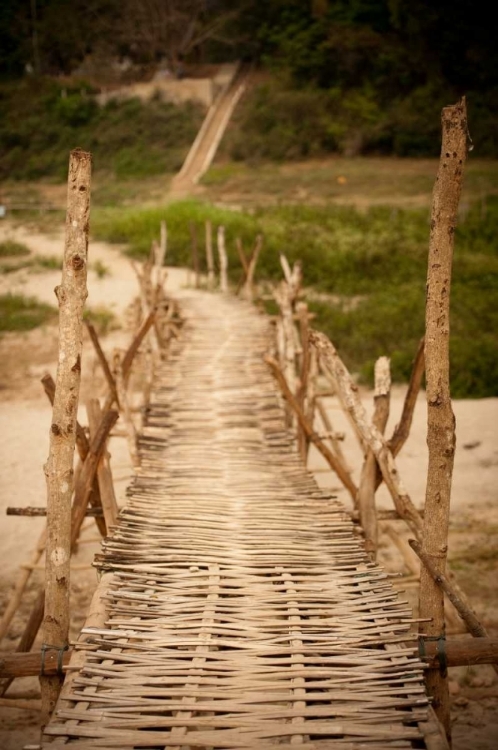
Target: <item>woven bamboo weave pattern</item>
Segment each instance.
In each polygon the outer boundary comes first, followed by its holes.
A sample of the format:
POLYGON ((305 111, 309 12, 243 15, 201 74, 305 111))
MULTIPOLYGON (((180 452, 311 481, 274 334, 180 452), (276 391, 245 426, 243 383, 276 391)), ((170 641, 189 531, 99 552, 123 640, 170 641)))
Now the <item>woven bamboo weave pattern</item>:
POLYGON ((102 626, 83 629, 79 648, 87 651, 83 665, 66 683, 54 715, 45 732, 43 747, 102 748, 291 748, 346 750, 425 747, 417 723, 426 720, 427 704, 415 641, 408 647, 411 610, 399 598, 382 569, 369 562, 341 505, 319 488, 298 457, 292 437, 285 427, 283 409, 263 357, 272 342, 269 321, 247 302, 194 291, 180 302, 187 321, 172 353, 157 374, 146 425, 140 440, 141 469, 130 487, 127 504, 96 562, 109 583, 103 595, 106 611, 102 626))

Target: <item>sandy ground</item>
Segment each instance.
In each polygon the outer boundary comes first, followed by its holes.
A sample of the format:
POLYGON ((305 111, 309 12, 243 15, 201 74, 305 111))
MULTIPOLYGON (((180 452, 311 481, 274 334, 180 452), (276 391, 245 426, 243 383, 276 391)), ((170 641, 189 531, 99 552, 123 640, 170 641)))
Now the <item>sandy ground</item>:
MULTIPOLYGON (((2 471, 0 494, 0 543, 1 557, 0 612, 4 607, 21 565, 29 559, 44 524, 43 519, 4 516, 7 506, 43 505, 47 501, 43 467, 48 455, 48 431, 52 412, 39 382, 45 371, 55 376, 57 327, 48 326, 23 334, 7 334, 0 338, 0 448, 2 471)), ((453 486, 450 541, 452 566, 470 597, 475 610, 493 636, 498 634, 498 595, 496 591, 496 576, 498 513, 498 445, 496 439, 498 399, 454 401, 457 424, 457 448, 453 486)), ((498 678, 490 666, 452 669, 450 673, 453 708, 453 745, 456 750, 491 750, 498 746, 498 678)), ((138 291, 132 267, 116 248, 100 243, 90 243, 90 265, 99 259, 111 272, 102 279, 91 269, 88 278, 88 308, 104 306, 115 313, 119 326, 102 340, 107 353, 131 340, 128 326, 130 307, 138 291)), ((401 476, 416 506, 423 507, 427 466, 425 395, 420 395, 410 436, 397 461, 401 476)), ((88 520, 74 561, 72 579, 72 639, 77 635, 97 579, 91 562, 100 542, 95 524, 88 520)), ((38 741, 37 712, 0 707, 0 748, 8 750, 38 741)), ((60 281, 60 272, 23 270, 0 277, 0 294, 19 291, 55 305, 53 289, 60 281)), ((62 234, 35 234, 3 222, 0 226, 0 241, 8 236, 26 243, 33 252, 63 258, 62 234)), ((110 442, 111 462, 119 504, 123 502, 132 471, 125 439, 114 436, 110 442)), ((84 340, 81 422, 86 423, 84 408, 85 397, 103 394, 104 384, 89 341, 84 340)), ((362 455, 339 406, 331 398, 327 406, 336 431, 345 431, 344 450, 358 481, 362 455)), ((392 572, 408 574, 417 561, 403 557, 386 532, 386 524, 381 524, 380 561, 392 572)), ((35 569, 25 598, 1 650, 14 650, 44 571, 35 569)), ((348 508, 352 504, 332 473, 326 471, 322 458, 312 452, 310 465, 321 485, 333 488, 348 508)), ((8 695, 37 700, 39 693, 36 678, 15 680, 8 695)), ((392 391, 391 414, 387 432, 391 432, 400 415, 406 388, 396 385, 392 391)), ((187 285, 187 272, 182 269, 170 269, 166 288, 173 294, 187 285)), ((390 524, 406 556, 408 534, 400 521, 390 524)), ((409 580, 398 582, 416 611, 417 590, 409 580)), ((379 506, 388 509, 393 505, 384 489, 378 492, 379 506)), ((366 389, 362 393, 367 410, 371 413, 373 398, 366 389)))

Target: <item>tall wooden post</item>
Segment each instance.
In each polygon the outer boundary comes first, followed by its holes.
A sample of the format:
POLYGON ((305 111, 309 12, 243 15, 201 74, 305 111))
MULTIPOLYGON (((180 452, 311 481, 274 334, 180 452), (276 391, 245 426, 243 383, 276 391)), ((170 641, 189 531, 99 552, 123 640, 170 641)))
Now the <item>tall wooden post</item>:
MULTIPOLYGON (((426 369, 426 389, 428 409, 428 437, 429 461, 422 542, 423 550, 439 573, 444 573, 446 565, 451 486, 455 447, 455 420, 451 404, 449 374, 450 293, 454 237, 464 164, 467 150, 467 127, 465 98, 458 103, 442 109, 442 151, 433 196, 427 282, 425 353, 426 369)), ((420 617, 431 621, 423 624, 423 631, 430 637, 436 638, 445 635, 443 592, 426 569, 422 566, 420 588, 420 617)), ((437 715, 450 740, 450 704, 446 675, 441 669, 429 669, 426 678, 427 688, 437 715)))
POLYGON ((205 241, 206 257, 208 276, 207 281, 209 290, 213 290, 215 281, 214 270, 213 248, 212 243, 212 225, 210 220, 207 220, 205 226, 205 241))
POLYGON ((225 230, 224 226, 218 226, 217 241, 219 255, 220 273, 220 288, 221 292, 228 292, 228 279, 227 274, 228 262, 225 244, 225 230))
POLYGON ((192 267, 194 272, 195 284, 195 288, 199 288, 200 284, 199 269, 199 261, 197 239, 197 232, 196 225, 191 220, 190 225, 191 240, 192 258, 192 267))
MULTIPOLYGON (((73 491, 73 468, 76 437, 76 422, 80 383, 83 324, 83 310, 87 294, 87 267, 91 169, 91 155, 78 149, 70 153, 69 167, 64 257, 61 284, 55 290, 59 305, 59 352, 48 461, 45 466, 47 486, 47 533, 45 579, 45 609, 43 625, 43 648, 59 650, 67 648, 69 629, 69 598, 71 531, 71 499, 73 491)), ((62 676, 40 677, 42 700, 42 726, 46 725, 55 706, 62 682, 62 676)))

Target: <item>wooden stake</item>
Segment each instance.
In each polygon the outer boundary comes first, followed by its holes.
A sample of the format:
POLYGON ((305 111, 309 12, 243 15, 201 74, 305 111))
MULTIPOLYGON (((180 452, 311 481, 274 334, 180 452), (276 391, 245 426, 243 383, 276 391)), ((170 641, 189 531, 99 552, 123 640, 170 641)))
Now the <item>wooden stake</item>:
POLYGON ((321 365, 324 370, 329 372, 336 388, 338 396, 345 411, 350 418, 363 445, 373 451, 381 470, 384 481, 391 494, 396 509, 419 539, 422 531, 422 519, 406 490, 402 482, 392 454, 388 447, 387 442, 376 426, 370 423, 358 393, 358 389, 332 343, 327 338, 324 334, 312 330, 310 334, 311 343, 317 350, 321 365))
POLYGON ((191 220, 190 225, 191 240, 192 258, 192 267, 194 272, 195 284, 195 288, 199 288, 200 283, 199 272, 199 261, 197 241, 197 232, 195 224, 191 220))
POLYGON ((217 243, 219 256, 220 272, 220 291, 224 293, 228 292, 228 280, 227 276, 228 262, 225 245, 225 228, 219 225, 217 235, 217 243))
MULTIPOLYGON (((104 416, 93 439, 90 444, 88 455, 83 466, 76 484, 73 505, 71 510, 70 533, 70 549, 72 550, 77 543, 81 527, 85 516, 95 477, 98 464, 106 443, 107 438, 118 417, 118 413, 114 411, 108 411, 104 416)), ((16 650, 18 652, 30 651, 36 637, 44 616, 45 604, 45 587, 39 593, 22 636, 16 650)), ((10 685, 11 679, 1 687, 0 694, 3 695, 10 685)))
MULTIPOLYGON (((88 453, 89 445, 84 429, 77 420, 76 425, 76 445, 81 460, 83 461, 88 453)), ((55 396, 55 382, 50 374, 47 374, 42 377, 41 381, 48 398, 53 407, 55 396)))
POLYGON ((121 413, 126 427, 128 446, 131 460, 134 467, 139 466, 139 461, 137 447, 137 431, 132 416, 126 386, 126 382, 124 372, 124 357, 122 361, 120 352, 116 349, 113 355, 113 364, 116 383, 122 409, 121 413))
POLYGON ((108 437, 119 416, 117 411, 109 411, 104 414, 90 443, 89 451, 75 486, 75 495, 72 508, 70 533, 71 549, 76 545, 90 498, 100 459, 104 451, 108 437))
POLYGON ((257 263, 262 248, 263 242, 262 235, 258 235, 256 241, 256 242, 249 261, 245 283, 243 289, 243 295, 246 299, 251 300, 253 299, 253 290, 254 276, 257 263))
POLYGON ((421 544, 414 540, 408 540, 411 547, 419 557, 423 564, 421 570, 425 569, 435 583, 446 595, 455 608, 466 625, 470 634, 477 638, 483 638, 488 636, 487 630, 478 619, 467 600, 465 596, 458 586, 445 575, 439 571, 432 558, 423 549, 421 544))
POLYGON ((213 289, 215 284, 214 265, 212 241, 212 226, 211 221, 207 220, 205 226, 205 237, 206 259, 207 265, 208 277, 207 281, 209 290, 213 289))
MULTIPOLYGON (((36 517, 46 517, 47 513, 47 510, 45 506, 33 506, 15 507, 9 506, 6 510, 6 515, 11 516, 36 517)), ((87 508, 84 516, 91 517, 103 517, 103 508, 87 508)), ((36 567, 36 563, 25 563, 19 567, 36 567)))
POLYGON ((321 397, 316 397, 316 406, 319 415, 327 434, 327 438, 330 442, 337 459, 343 464, 344 469, 348 474, 352 475, 352 471, 345 458, 341 445, 341 440, 345 436, 341 433, 337 433, 334 429, 330 418, 322 401, 321 397))
MULTIPOLYGON (((91 155, 78 149, 71 152, 69 163, 66 229, 62 282, 56 289, 60 312, 59 325, 59 354, 52 422, 50 433, 50 449, 45 471, 47 482, 47 532, 45 585, 46 597, 43 636, 45 643, 62 649, 67 647, 69 628, 69 593, 71 534, 71 501, 73 486, 73 466, 76 435, 76 422, 81 370, 83 310, 87 294, 88 231, 90 206, 91 155)), ((62 682, 60 676, 40 678, 42 697, 42 726, 46 725, 55 706, 62 682)))
MULTIPOLYGON (((373 452, 369 450, 366 456, 362 470, 358 495, 358 506, 360 513, 360 522, 365 534, 365 549, 375 561, 378 544, 378 529, 375 500, 377 461, 373 452)), ((391 380, 389 359, 385 357, 380 357, 375 364, 374 414, 372 422, 382 435, 385 430, 389 416, 391 380)))
POLYGON ((243 270, 243 279, 246 280, 249 270, 249 266, 248 261, 244 252, 242 242, 240 237, 236 237, 236 246, 238 254, 243 270))
MULTIPOLYGON (((300 372, 299 375, 299 386, 296 395, 296 399, 305 414, 305 403, 308 390, 308 383, 310 364, 308 309, 307 304, 302 302, 295 307, 299 318, 301 346, 302 351, 300 372)), ((299 423, 298 426, 298 448, 302 459, 306 466, 307 461, 309 441, 299 423)), ((309 421, 312 426, 314 421, 309 421)))
POLYGON ((306 419, 304 414, 295 397, 292 393, 280 368, 277 361, 267 355, 264 359, 269 366, 281 389, 284 397, 294 411, 301 426, 307 437, 317 448, 330 465, 346 488, 350 493, 352 497, 356 497, 357 489, 348 473, 344 473, 342 465, 336 459, 336 458, 314 431, 306 419))
POLYGON ((395 458, 408 438, 412 422, 415 407, 425 371, 425 356, 424 352, 425 338, 423 337, 419 343, 412 369, 408 388, 406 394, 400 421, 396 426, 392 436, 389 442, 389 447, 395 458))
POLYGON ((157 274, 156 283, 159 283, 159 278, 160 272, 163 266, 167 251, 167 228, 166 221, 162 220, 160 223, 160 240, 159 249, 156 255, 155 260, 155 264, 157 267, 157 274))
MULTIPOLYGON (((449 371, 449 329, 450 293, 454 237, 462 180, 463 166, 466 158, 468 133, 465 98, 459 104, 442 109, 442 145, 440 161, 433 196, 427 282, 425 351, 426 373, 426 389, 428 409, 428 437, 429 458, 423 533, 423 551, 438 573, 444 573, 446 564, 451 486, 455 447, 455 420, 451 405, 449 371)), ((431 619, 426 631, 429 636, 444 636, 444 603, 443 592, 424 565, 421 571, 420 598, 420 617, 431 619)), ((426 678, 428 693, 432 697, 434 709, 450 740, 451 735, 450 718, 450 703, 446 674, 439 670, 430 670, 426 678)))
MULTIPOLYGON (((118 510, 112 477, 110 462, 110 456, 105 446, 98 464, 97 473, 98 483, 100 491, 100 496, 108 535, 110 532, 110 528, 116 524, 117 520, 118 510)), ((100 424, 102 420, 102 411, 98 399, 90 399, 87 404, 87 410, 91 439, 95 438, 100 424)))
POLYGON ((142 342, 155 320, 157 313, 157 309, 153 308, 149 313, 143 322, 135 337, 128 348, 122 360, 122 368, 124 381, 126 385, 130 375, 132 363, 137 352, 142 342))
MULTIPOLYGON (((74 478, 74 485, 77 486, 80 471, 90 449, 90 445, 84 430, 78 421, 76 423, 76 445, 81 463, 77 466, 74 478)), ((95 479, 89 501, 93 509, 102 511, 102 505, 99 487, 97 480, 95 479)), ((54 403, 55 391, 55 384, 51 376, 48 374, 41 379, 46 394, 52 404, 54 403)), ((95 516, 97 526, 102 537, 106 537, 107 531, 106 522, 102 515, 96 514, 95 516)))
POLYGON ((115 382, 110 368, 105 355, 100 344, 97 333, 93 325, 89 321, 85 321, 86 327, 100 363, 109 387, 118 408, 119 410, 119 401, 115 382))

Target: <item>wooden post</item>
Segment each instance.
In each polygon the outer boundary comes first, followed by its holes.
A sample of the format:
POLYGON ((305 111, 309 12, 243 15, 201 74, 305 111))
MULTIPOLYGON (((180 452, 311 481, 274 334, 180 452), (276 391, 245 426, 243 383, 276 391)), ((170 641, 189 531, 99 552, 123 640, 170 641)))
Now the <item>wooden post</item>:
MULTIPOLYGON (((449 376, 449 329, 450 293, 454 237, 462 180, 463 166, 466 158, 468 134, 465 99, 442 110, 442 145, 440 161, 433 196, 427 282, 425 353, 429 459, 422 544, 423 550, 438 572, 444 573, 446 565, 451 485, 455 447, 455 420, 451 404, 449 376)), ((420 597, 420 617, 431 621, 424 624, 424 632, 431 637, 444 636, 444 604, 443 593, 424 565, 421 570, 420 597)), ((450 704, 446 674, 439 670, 429 670, 426 679, 428 693, 432 698, 435 712, 450 739, 450 704)))
POLYGON ((166 256, 167 248, 167 228, 166 221, 162 220, 160 223, 160 240, 159 249, 156 255, 155 263, 158 268, 158 272, 162 268, 166 256))
MULTIPOLYGON (((76 469, 74 479, 74 486, 77 487, 78 483, 79 473, 90 450, 90 444, 83 428, 77 420, 76 425, 76 446, 81 462, 76 469)), ((48 374, 41 379, 45 392, 53 406, 55 395, 55 384, 51 376, 48 374)), ((89 501, 92 507, 102 510, 102 504, 98 482, 95 478, 89 501)), ((102 536, 105 537, 107 533, 107 528, 105 518, 96 516, 96 522, 97 526, 102 536)))
MULTIPOLYGON (((68 645, 69 623, 69 591, 71 536, 71 500, 73 488, 73 467, 76 436, 76 420, 80 383, 83 322, 83 310, 87 294, 88 231, 90 207, 91 155, 78 149, 71 152, 69 163, 66 227, 62 282, 55 290, 59 304, 59 353, 55 396, 50 434, 50 448, 45 470, 47 482, 47 532, 45 586, 46 591, 43 630, 43 642, 52 648, 65 649, 68 645)), ((62 682, 61 676, 40 677, 42 700, 41 726, 46 725, 55 706, 62 682)))
POLYGON ((358 392, 358 388, 333 345, 323 333, 312 331, 310 335, 311 344, 316 348, 323 371, 329 373, 336 389, 343 408, 350 420, 366 451, 370 448, 374 454, 381 471, 383 479, 392 497, 397 512, 408 524, 418 539, 421 538, 423 524, 421 516, 412 501, 401 480, 392 454, 384 437, 374 424, 370 424, 358 392))
POLYGON ((389 442, 389 447, 395 458, 397 456, 408 437, 412 422, 415 407, 425 371, 425 357, 424 353, 425 339, 423 337, 419 343, 413 366, 400 420, 396 426, 389 442))
POLYGON ((219 225, 217 235, 217 242, 219 255, 220 271, 220 290, 224 293, 228 291, 228 281, 227 274, 228 262, 225 244, 225 228, 219 225))
POLYGON ((120 351, 115 349, 113 355, 113 362, 115 379, 121 406, 121 415, 124 421, 126 429, 128 446, 132 463, 135 468, 140 464, 137 447, 137 431, 132 416, 127 391, 127 382, 125 374, 124 357, 122 360, 120 351))
MULTIPOLYGON (((365 551, 375 560, 378 544, 378 528, 375 501, 377 462, 374 454, 370 449, 366 456, 362 470, 358 495, 358 506, 360 513, 360 521, 365 534, 365 551)), ((385 430, 389 415, 391 381, 389 359, 385 357, 380 357, 375 364, 375 384, 374 397, 375 407, 372 422, 382 435, 385 430)))
MULTIPOLYGON (((296 311, 299 319, 301 346, 302 351, 299 378, 299 387, 296 395, 296 399, 303 411, 305 411, 305 403, 308 390, 308 383, 310 364, 309 329, 308 316, 308 305, 303 302, 296 305, 296 311)), ((302 459, 305 465, 307 464, 309 441, 299 423, 298 424, 298 448, 302 459)), ((310 423, 313 428, 313 420, 310 423)))
MULTIPOLYGON (((110 462, 110 456, 105 446, 99 462, 97 470, 98 483, 100 492, 100 497, 108 535, 111 527, 115 525, 117 520, 118 510, 112 477, 110 462)), ((97 433, 99 425, 102 419, 102 412, 98 399, 90 399, 87 404, 87 411, 90 430, 90 436, 93 441, 97 433)))
POLYGON ((214 265, 212 241, 212 226, 211 221, 207 220, 205 226, 205 236, 206 258, 208 274, 208 278, 207 281, 208 285, 208 289, 211 290, 214 288, 215 279, 214 272, 214 265))
POLYGON ((335 472, 352 497, 356 497, 358 489, 352 480, 350 475, 345 471, 343 466, 315 432, 309 423, 294 395, 291 391, 286 379, 277 361, 268 355, 263 358, 270 368, 281 389, 283 395, 296 415, 300 425, 309 441, 313 443, 335 472))
POLYGON ((115 382, 110 368, 105 355, 100 344, 97 333, 93 325, 89 321, 85 321, 86 327, 98 358, 102 367, 103 372, 110 390, 119 410, 119 401, 115 382))
POLYGON ((199 262, 197 240, 197 233, 195 224, 191 220, 190 225, 191 240, 192 260, 192 264, 194 275, 194 280, 195 288, 199 288, 200 279, 199 278, 199 262))
POLYGON ((246 277, 243 289, 243 295, 246 299, 251 300, 253 299, 253 287, 254 275, 258 259, 262 248, 263 240, 262 235, 257 235, 256 242, 249 261, 247 271, 246 277))

